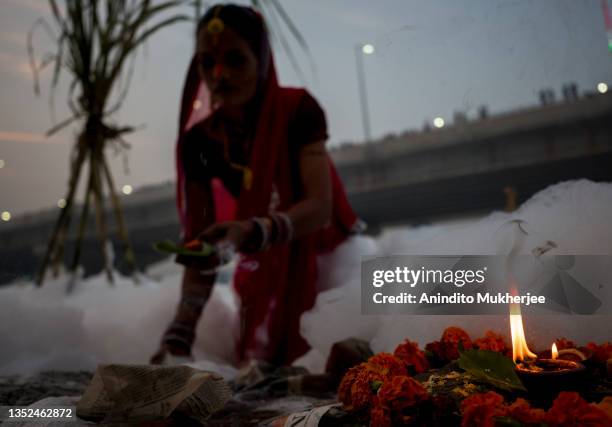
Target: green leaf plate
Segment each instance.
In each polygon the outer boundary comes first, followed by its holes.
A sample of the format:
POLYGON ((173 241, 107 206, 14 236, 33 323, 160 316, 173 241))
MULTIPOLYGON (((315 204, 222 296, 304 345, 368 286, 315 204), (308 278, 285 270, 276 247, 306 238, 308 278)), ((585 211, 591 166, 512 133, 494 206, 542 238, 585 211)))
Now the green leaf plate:
POLYGON ((509 391, 516 390, 527 391, 514 371, 514 363, 510 358, 506 357, 500 353, 486 350, 472 350, 460 352, 459 367, 480 380, 488 383, 494 386, 509 391))
POLYGON ((153 248, 159 252, 182 255, 189 256, 206 257, 210 256, 216 252, 214 246, 207 243, 203 243, 202 249, 197 251, 188 249, 182 246, 178 245, 173 242, 169 240, 153 243, 153 248))

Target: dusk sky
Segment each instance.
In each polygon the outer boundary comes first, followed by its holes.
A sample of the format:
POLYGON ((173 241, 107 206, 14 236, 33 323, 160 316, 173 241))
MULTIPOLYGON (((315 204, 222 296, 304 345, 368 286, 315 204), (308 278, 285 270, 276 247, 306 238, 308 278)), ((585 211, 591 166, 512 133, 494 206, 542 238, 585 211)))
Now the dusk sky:
MULTIPOLYGON (((320 102, 327 114, 331 146, 347 141, 363 141, 355 62, 355 44, 370 43, 375 46, 375 54, 363 56, 373 137, 419 128, 439 115, 450 124, 454 111, 461 111, 474 118, 480 105, 487 104, 491 115, 538 104, 539 89, 552 87, 559 99, 564 83, 576 82, 579 92, 595 91, 598 83, 612 84, 612 54, 608 49, 600 0, 382 0, 282 0, 283 4, 307 41, 317 73, 314 77, 308 58, 295 47, 306 80, 301 82, 278 43, 274 45, 277 66, 282 84, 306 86, 320 102)), ((32 75, 28 63, 26 34, 39 16, 51 21, 47 0, 0 0, 0 167, 0 211, 9 211, 13 216, 53 206, 63 197, 67 187, 69 154, 78 126, 72 126, 49 138, 44 138, 44 132, 68 116, 66 104, 67 73, 55 93, 55 112, 50 109, 50 69, 43 73, 41 97, 34 96, 32 75)), ((129 175, 124 172, 124 155, 110 153, 118 187, 129 184, 137 190, 141 186, 174 180, 174 149, 180 93, 187 65, 193 50, 193 23, 182 23, 158 33, 138 52, 133 80, 125 104, 111 120, 120 125, 143 126, 140 130, 125 137, 133 146, 128 153, 129 175)), ((37 32, 34 41, 38 59, 53 46, 43 30, 37 32)))

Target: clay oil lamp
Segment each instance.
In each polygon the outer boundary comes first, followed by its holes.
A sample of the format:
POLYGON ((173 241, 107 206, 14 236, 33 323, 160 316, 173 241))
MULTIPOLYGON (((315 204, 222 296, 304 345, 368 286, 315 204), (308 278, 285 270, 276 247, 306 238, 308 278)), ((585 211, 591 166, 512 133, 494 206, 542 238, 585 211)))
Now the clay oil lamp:
POLYGON ((561 391, 570 391, 580 390, 585 385, 587 378, 587 372, 585 366, 579 361, 560 358, 556 346, 553 342, 549 357, 539 357, 529 349, 526 342, 520 308, 512 307, 510 319, 513 355, 513 359, 516 365, 515 371, 530 394, 538 395, 544 398, 555 396, 561 391))

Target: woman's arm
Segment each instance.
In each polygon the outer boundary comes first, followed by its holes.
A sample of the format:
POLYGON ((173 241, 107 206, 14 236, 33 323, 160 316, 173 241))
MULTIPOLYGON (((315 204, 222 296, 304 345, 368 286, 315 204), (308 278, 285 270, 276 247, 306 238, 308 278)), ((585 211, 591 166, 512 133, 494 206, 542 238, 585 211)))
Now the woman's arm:
POLYGON ((303 192, 303 198, 286 211, 292 222, 293 226, 293 236, 298 238, 315 231, 325 226, 330 222, 332 213, 332 190, 328 156, 324 140, 302 146, 299 155, 299 163, 303 192))
MULTIPOLYGON (((293 230, 292 237, 298 238, 313 232, 327 225, 331 221, 332 205, 332 190, 328 156, 324 141, 320 141, 303 146, 299 153, 299 164, 301 181, 303 190, 301 199, 286 211, 291 221, 293 230)), ((239 221, 231 221, 212 225, 197 237, 201 240, 213 243, 223 240, 230 240, 237 249, 243 249, 246 242, 253 238, 256 227, 251 219, 239 221)))

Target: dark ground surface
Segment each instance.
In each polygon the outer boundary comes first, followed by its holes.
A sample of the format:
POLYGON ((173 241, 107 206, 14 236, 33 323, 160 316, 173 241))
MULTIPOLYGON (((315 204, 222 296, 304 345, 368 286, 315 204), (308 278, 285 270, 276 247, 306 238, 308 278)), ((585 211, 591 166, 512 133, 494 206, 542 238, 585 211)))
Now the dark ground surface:
POLYGON ((81 395, 89 383, 94 373, 84 371, 74 372, 70 372, 48 371, 28 377, 20 376, 0 376, 0 406, 25 406, 47 397, 68 396, 74 396, 81 395))
MULTIPOLYGON (((262 388, 235 394, 222 410, 214 414, 204 425, 214 427, 246 426, 269 425, 270 421, 280 416, 317 406, 329 404, 336 402, 335 396, 325 395, 320 397, 294 396, 275 396, 266 389, 262 388)), ((79 396, 84 392, 94 373, 84 371, 73 372, 49 371, 26 377, 14 375, 8 376, 0 376, 0 406, 26 406, 48 397, 73 396, 79 396)), ((165 427, 176 426, 195 426, 203 424, 189 422, 184 419, 170 419, 160 424, 165 427)))

